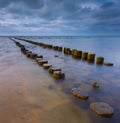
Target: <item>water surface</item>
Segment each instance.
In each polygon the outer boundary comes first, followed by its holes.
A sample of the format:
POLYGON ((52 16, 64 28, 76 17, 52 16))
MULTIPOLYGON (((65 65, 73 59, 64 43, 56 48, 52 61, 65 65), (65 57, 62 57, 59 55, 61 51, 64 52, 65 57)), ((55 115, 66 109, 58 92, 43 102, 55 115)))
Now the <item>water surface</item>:
POLYGON ((98 66, 95 64, 89 64, 85 61, 73 59, 70 55, 64 55, 63 53, 52 50, 47 49, 31 44, 22 41, 18 41, 23 44, 30 50, 38 54, 43 55, 45 59, 54 66, 61 67, 65 75, 65 80, 56 80, 45 70, 41 67, 36 64, 34 60, 29 59, 21 53, 19 48, 7 37, 1 37, 0 40, 0 99, 1 111, 0 115, 0 119, 2 123, 37 123, 77 123, 81 122, 86 123, 120 123, 120 101, 119 97, 120 83, 120 58, 118 54, 119 52, 119 37, 24 37, 29 39, 41 42, 73 48, 76 48, 81 50, 88 51, 104 56, 106 61, 114 62, 114 67, 98 66), (106 118, 99 116, 89 108, 90 102, 96 102, 98 101, 102 101, 110 104, 115 109, 115 113, 112 118, 106 118), (71 87, 80 87, 86 90, 89 94, 89 99, 85 101, 72 96, 71 91, 71 87), (95 89, 91 86, 94 81, 97 81, 100 85, 100 89, 95 89), (60 57, 53 57, 57 55, 60 57))

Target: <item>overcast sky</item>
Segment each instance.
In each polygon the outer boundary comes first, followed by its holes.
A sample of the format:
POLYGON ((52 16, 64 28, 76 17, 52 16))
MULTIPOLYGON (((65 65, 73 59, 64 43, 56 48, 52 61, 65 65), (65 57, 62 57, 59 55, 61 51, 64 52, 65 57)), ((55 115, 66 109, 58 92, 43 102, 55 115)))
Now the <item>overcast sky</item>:
POLYGON ((119 35, 120 33, 120 0, 0 0, 0 35, 119 35))

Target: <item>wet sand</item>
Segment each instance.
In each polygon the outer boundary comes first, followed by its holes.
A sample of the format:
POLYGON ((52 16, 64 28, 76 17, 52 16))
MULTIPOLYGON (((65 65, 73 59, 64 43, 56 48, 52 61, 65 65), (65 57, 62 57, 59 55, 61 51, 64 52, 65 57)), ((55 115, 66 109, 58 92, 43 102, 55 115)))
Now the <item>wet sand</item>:
MULTIPOLYGON (((65 59, 56 58, 56 61, 53 60, 50 54, 46 54, 46 49, 41 49, 43 54, 46 55, 46 58, 49 58, 50 62, 58 65, 63 68, 63 69, 66 74, 66 79, 62 81, 56 80, 45 70, 41 67, 36 64, 33 60, 27 58, 21 53, 19 48, 11 41, 7 38, 5 38, 6 44, 4 47, 4 52, 6 52, 0 59, 0 108, 0 122, 3 123, 60 123, 80 123, 78 122, 87 123, 96 123, 94 122, 103 123, 108 123, 119 122, 119 119, 117 119, 119 115, 118 112, 113 118, 107 119, 97 115, 89 109, 89 103, 98 100, 109 101, 111 99, 110 95, 101 97, 101 92, 105 93, 104 85, 101 84, 101 90, 97 92, 95 96, 93 96, 95 91, 91 87, 89 81, 93 82, 92 81, 97 78, 91 74, 91 70, 93 66, 86 65, 85 67, 82 67, 84 63, 79 65, 79 68, 81 65, 81 70, 82 71, 87 69, 89 70, 85 72, 80 72, 77 65, 79 64, 77 60, 72 60, 68 55, 65 59), (71 87, 80 86, 81 84, 85 84, 84 88, 88 90, 91 94, 91 98, 87 101, 83 101, 77 98, 72 96, 70 92, 71 87), (76 66, 72 67, 70 66, 76 61, 76 66), (89 78, 83 79, 81 76, 89 78), (72 69, 76 69, 74 72, 72 69), (79 72, 76 75, 75 72, 79 72), (79 73, 81 77, 78 77, 79 73)), ((114 96, 115 100, 110 101, 110 104, 115 105, 115 101, 119 98, 115 97, 114 96)), ((106 91, 106 95, 108 94, 107 91, 109 91, 110 87, 106 91)), ((120 107, 118 103, 115 108, 120 107)), ((114 88, 112 93, 110 94, 114 95, 114 88)), ((102 74, 100 76, 107 77, 102 74)), ((112 75, 108 74, 108 77, 112 75)), ((104 79, 104 83, 107 81, 104 79)), ((95 68, 93 75, 96 70, 95 68)), ((54 56, 52 53, 51 51, 52 56, 54 56)), ((1 54, 2 56, 2 51, 1 54)), ((99 76, 97 79, 98 80, 99 76)))

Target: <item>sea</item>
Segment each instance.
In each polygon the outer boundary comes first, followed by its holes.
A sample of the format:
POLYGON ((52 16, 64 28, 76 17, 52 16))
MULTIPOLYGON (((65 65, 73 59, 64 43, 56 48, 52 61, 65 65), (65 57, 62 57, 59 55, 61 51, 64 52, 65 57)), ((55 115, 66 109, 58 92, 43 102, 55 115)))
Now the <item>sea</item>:
POLYGON ((75 49, 91 53, 95 53, 96 57, 100 56, 104 57, 104 61, 107 62, 113 63, 113 66, 97 65, 95 62, 91 64, 81 59, 74 59, 71 55, 67 55, 62 52, 57 51, 50 49, 45 48, 20 40, 14 39, 24 45, 27 49, 33 52, 43 56, 43 58, 47 60, 53 66, 61 68, 63 73, 65 73, 65 79, 55 79, 48 71, 44 69, 36 63, 34 59, 30 59, 25 56, 21 51, 19 47, 17 47, 13 41, 9 39, 9 36, 1 36, 0 39, 0 104, 1 108, 0 115, 0 122, 3 123, 53 123, 116 123, 120 123, 120 59, 120 36, 18 36, 18 37, 31 40, 31 41, 40 42, 57 46, 67 47, 71 49, 75 49), (94 102, 104 102, 108 104, 114 108, 114 113, 112 117, 107 117, 100 116, 96 113, 90 108, 90 104, 94 102), (73 88, 80 88, 88 92, 89 97, 87 100, 83 100, 72 95, 71 90, 73 88), (92 84, 95 82, 99 83, 100 87, 98 88, 93 88, 92 84))

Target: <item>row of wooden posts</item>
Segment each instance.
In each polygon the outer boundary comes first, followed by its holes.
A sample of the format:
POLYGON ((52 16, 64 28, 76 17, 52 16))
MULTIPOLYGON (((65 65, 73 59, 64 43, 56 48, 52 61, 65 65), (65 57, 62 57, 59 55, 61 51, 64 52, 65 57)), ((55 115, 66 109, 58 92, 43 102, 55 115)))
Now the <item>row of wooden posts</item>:
POLYGON ((12 39, 18 47, 20 47, 22 53, 23 53, 29 58, 35 59, 35 61, 36 61, 38 65, 43 66, 44 69, 48 69, 48 72, 53 74, 53 77, 57 79, 64 79, 65 78, 65 74, 63 73, 61 68, 55 67, 53 67, 50 63, 49 65, 47 60, 43 58, 43 55, 39 55, 30 51, 27 49, 26 49, 24 45, 23 45, 19 42, 17 42, 13 39, 12 39))
MULTIPOLYGON (((34 59, 35 59, 35 60, 37 63, 38 64, 42 66, 43 66, 44 69, 48 69, 48 72, 53 74, 53 77, 59 79, 63 79, 65 76, 65 74, 61 72, 61 69, 60 68, 52 67, 52 65, 47 63, 49 62, 48 61, 42 58, 44 57, 41 55, 35 54, 37 53, 32 53, 32 52, 25 48, 25 46, 15 40, 11 38, 11 40, 13 40, 16 44, 19 48, 20 47, 22 53, 23 53, 28 57, 34 59)), ((90 108, 94 111, 99 115, 107 117, 111 117, 114 113, 114 109, 108 104, 103 102, 93 102, 90 104, 90 108)), ((90 97, 89 96, 88 92, 84 90, 79 87, 77 88, 73 88, 71 89, 71 93, 75 96, 81 99, 86 100, 90 97)), ((75 58, 79 58, 80 56, 81 55, 88 59, 88 58, 92 59, 90 58, 94 59, 95 55, 96 54, 86 54, 86 52, 84 56, 83 53, 84 52, 78 51, 76 49, 72 51, 69 50, 70 53, 71 51, 71 53, 75 58)), ((100 87, 98 83, 96 82, 94 82, 93 85, 94 88, 98 88, 100 87)), ((64 50, 65 54, 67 52, 68 54, 68 50, 69 49, 65 50, 65 47, 64 50)), ((55 49, 56 51, 56 48, 55 49)))
MULTIPOLYGON (((54 46, 50 44, 40 43, 42 42, 37 42, 26 39, 16 37, 16 39, 28 42, 29 43, 35 44, 36 45, 44 47, 42 48, 47 48, 62 52, 63 50, 64 54, 71 55, 72 55, 73 58, 78 59, 86 60, 88 63, 94 63, 96 54, 95 53, 91 53, 83 51, 78 50, 76 49, 72 49, 65 47, 64 48, 60 46, 54 46)), ((103 64, 107 66, 113 66, 113 63, 105 63, 104 61, 104 57, 100 56, 97 56, 96 59, 96 64, 99 65, 103 65, 103 64)))

